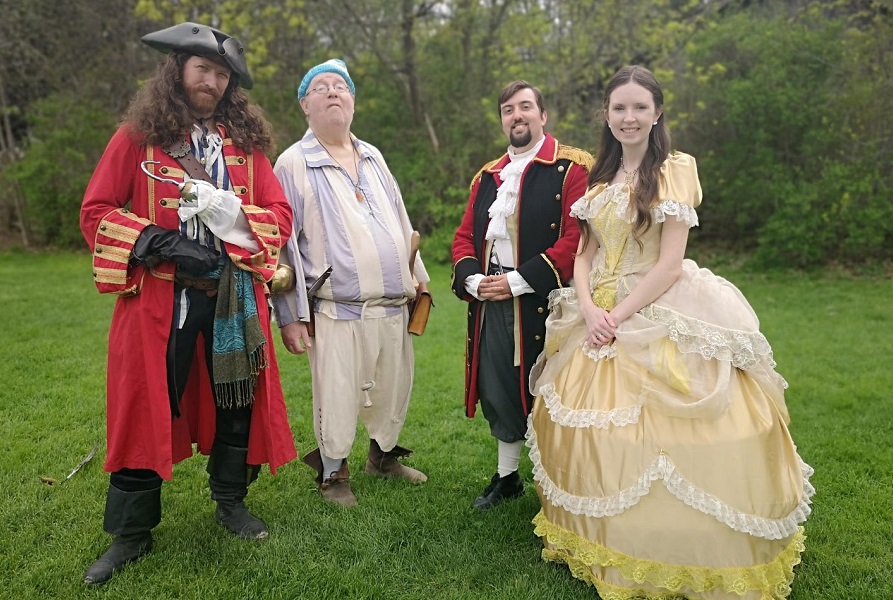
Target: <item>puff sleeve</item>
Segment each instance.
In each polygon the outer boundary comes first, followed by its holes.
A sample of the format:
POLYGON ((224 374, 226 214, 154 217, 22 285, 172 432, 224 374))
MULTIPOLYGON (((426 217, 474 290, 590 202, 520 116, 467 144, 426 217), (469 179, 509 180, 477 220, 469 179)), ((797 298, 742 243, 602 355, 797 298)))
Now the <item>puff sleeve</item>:
POLYGON ((702 203, 702 192, 697 172, 697 166, 694 157, 678 152, 669 156, 661 167, 658 197, 658 203, 655 207, 653 213, 656 222, 664 222, 668 216, 672 216, 687 223, 691 227, 698 226, 698 217, 695 209, 702 203))

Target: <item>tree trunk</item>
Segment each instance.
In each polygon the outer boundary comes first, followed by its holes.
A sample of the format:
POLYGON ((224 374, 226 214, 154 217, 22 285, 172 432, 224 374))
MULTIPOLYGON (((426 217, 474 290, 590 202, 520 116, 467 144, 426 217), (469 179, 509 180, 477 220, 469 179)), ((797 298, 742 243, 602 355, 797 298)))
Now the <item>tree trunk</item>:
MULTIPOLYGON (((24 204, 18 184, 11 180, 7 184, 7 194, 0 195, 0 233, 12 233, 13 228, 17 221, 22 238, 22 243, 25 248, 30 247, 29 233, 25 217, 24 204)), ((18 158, 18 148, 14 140, 9 113, 6 92, 2 76, 0 76, 0 114, 2 118, 0 122, 0 174, 8 166, 14 163, 18 158)))

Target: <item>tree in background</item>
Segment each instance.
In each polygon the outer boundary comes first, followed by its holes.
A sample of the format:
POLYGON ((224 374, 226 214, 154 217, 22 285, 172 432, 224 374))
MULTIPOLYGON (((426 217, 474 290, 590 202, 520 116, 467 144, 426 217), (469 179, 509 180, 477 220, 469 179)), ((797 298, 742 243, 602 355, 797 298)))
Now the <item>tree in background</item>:
POLYGON ((303 0, 109 0, 114 6, 97 14, 88 1, 19 3, 0 0, 0 178, 13 193, 0 198, 0 236, 29 222, 37 244, 81 245, 75 228, 83 175, 90 172, 133 91, 153 70, 158 58, 138 42, 142 33, 188 19, 230 31, 245 43, 256 84, 251 93, 274 125, 280 152, 303 135, 307 125, 295 99, 297 83, 309 67, 334 56, 346 59, 361 99, 354 122, 357 133, 381 148, 398 179, 414 222, 423 231, 426 256, 444 260, 467 198, 469 180, 483 162, 505 149, 494 102, 500 88, 511 79, 524 78, 544 89, 549 111, 549 129, 565 141, 583 148, 597 148, 595 118, 606 78, 623 64, 640 63, 652 68, 668 91, 666 109, 677 147, 698 157, 705 194, 701 217, 704 231, 694 242, 752 255, 758 265, 797 267, 893 260, 891 185, 893 20, 890 0, 717 0, 332 0, 326 3, 303 0))
POLYGON ((867 260, 890 260, 893 237, 893 207, 888 200, 891 181, 890 162, 893 128, 889 122, 891 71, 890 13, 878 3, 867 2, 858 10, 849 2, 805 2, 796 7, 780 2, 730 14, 693 38, 686 53, 686 66, 676 85, 682 92, 676 109, 681 113, 682 138, 699 160, 705 199, 702 240, 726 244, 735 250, 753 248, 758 266, 812 267, 831 262, 858 263, 867 260))
POLYGON ((76 0, 60 3, 45 0, 29 3, 0 0, 0 133, 0 183, 12 193, 0 195, 0 214, 14 215, 5 220, 7 229, 0 229, 0 241, 15 234, 26 245, 80 246, 77 217, 86 181, 101 154, 105 142, 138 83, 135 73, 145 73, 147 63, 136 50, 143 24, 132 16, 133 1, 107 0, 100 12, 88 0, 76 0))

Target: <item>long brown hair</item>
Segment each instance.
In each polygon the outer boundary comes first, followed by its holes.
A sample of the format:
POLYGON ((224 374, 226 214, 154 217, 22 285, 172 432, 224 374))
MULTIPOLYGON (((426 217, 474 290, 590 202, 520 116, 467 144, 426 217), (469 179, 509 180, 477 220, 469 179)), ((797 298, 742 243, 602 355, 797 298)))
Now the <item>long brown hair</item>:
MULTIPOLYGON (((611 95, 615 89, 628 83, 635 83, 645 88, 651 93, 656 110, 662 110, 664 101, 662 89, 651 71, 639 65, 632 65, 621 68, 610 80, 605 90, 601 114, 603 123, 599 147, 595 164, 589 174, 588 183, 589 189, 600 183, 610 183, 621 166, 622 146, 610 131, 606 117, 611 95)), ((639 238, 652 224, 651 208, 659 193, 659 171, 670 153, 671 139, 663 113, 650 131, 647 150, 638 171, 638 182, 632 196, 633 203, 636 212, 633 230, 633 235, 638 243, 639 238)), ((588 228, 580 221, 581 234, 584 238, 584 247, 588 240, 588 228)))
MULTIPOLYGON (((141 138, 144 144, 165 146, 181 141, 186 132, 190 131, 195 121, 190 112, 182 80, 183 65, 191 55, 182 53, 171 53, 159 66, 155 76, 144 85, 133 98, 122 120, 129 125, 133 134, 141 138)), ((247 152, 258 150, 269 154, 275 151, 275 145, 270 124, 266 121, 259 107, 249 101, 244 91, 238 85, 238 77, 233 74, 228 86, 216 108, 213 116, 216 122, 226 127, 227 134, 233 141, 235 146, 247 152)))

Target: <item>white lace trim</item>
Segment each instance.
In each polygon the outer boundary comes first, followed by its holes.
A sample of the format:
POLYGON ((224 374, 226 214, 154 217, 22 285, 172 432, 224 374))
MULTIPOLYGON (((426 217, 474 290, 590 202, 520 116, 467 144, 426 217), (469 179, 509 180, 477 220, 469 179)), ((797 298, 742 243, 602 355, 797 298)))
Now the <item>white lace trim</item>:
POLYGON ((601 360, 614 359, 617 355, 617 351, 613 344, 600 346, 601 347, 594 347, 588 342, 584 342, 582 345, 582 350, 584 355, 595 362, 601 360))
MULTIPOLYGON (((639 313, 653 322, 667 326, 668 337, 684 353, 697 353, 707 360, 716 359, 730 362, 734 367, 747 371, 763 364, 774 370, 776 366, 771 346, 765 336, 758 331, 751 332, 724 328, 695 318, 686 316, 668 308, 652 304, 641 309, 639 313)), ((548 308, 551 312, 554 307, 562 301, 572 304, 577 304, 576 292, 573 287, 554 289, 548 296, 548 308)), ((584 353, 593 360, 612 358, 617 354, 612 346, 604 346, 597 352, 584 346, 584 353)), ((788 383, 778 374, 780 382, 784 389, 788 389, 788 383)), ((618 288, 623 281, 621 277, 618 288)))
POLYGON ((561 404, 561 396, 556 392, 553 382, 542 386, 540 391, 545 405, 553 422, 564 427, 608 429, 612 425, 620 427, 638 423, 641 412, 642 405, 640 404, 634 406, 609 410, 579 410, 571 409, 561 404))
MULTIPOLYGON (((773 369, 776 365, 769 342, 759 331, 751 332, 728 329, 680 314, 667 308, 652 304, 640 309, 640 314, 652 321, 667 326, 668 336, 684 353, 698 353, 706 360, 715 359, 729 361, 737 368, 744 370, 752 369, 764 361, 773 369)), ((786 381, 783 386, 787 388, 786 381)))
POLYGON ((675 216, 677 220, 685 222, 690 228, 698 226, 699 222, 696 210, 692 207, 674 200, 663 200, 657 206, 652 209, 652 215, 655 223, 662 223, 666 221, 667 216, 675 216))
POLYGON ((548 310, 551 310, 563 300, 570 304, 577 304, 577 297, 575 288, 571 287, 555 288, 548 294, 548 310))
MULTIPOLYGON (((622 182, 607 187, 592 198, 585 196, 580 198, 571 206, 570 215, 587 221, 597 216, 608 203, 614 202, 616 206, 615 213, 618 218, 629 223, 634 222, 635 214, 630 208, 630 199, 627 187, 622 182)), ((661 199, 658 204, 651 209, 652 218, 655 223, 664 223, 668 216, 674 216, 679 220, 684 222, 690 227, 698 226, 699 222, 696 209, 686 204, 672 199, 661 199)))
POLYGON ((516 210, 522 176, 526 168, 536 156, 543 144, 546 138, 544 137, 529 150, 520 154, 515 154, 509 149, 508 154, 510 162, 503 167, 498 176, 502 181, 498 188, 495 200, 489 208, 488 213, 491 219, 484 238, 488 240, 502 239, 509 240, 506 220, 514 214, 516 210))
POLYGON ((597 518, 614 516, 624 512, 639 502, 650 490, 652 482, 660 480, 672 495, 689 506, 714 518, 734 530, 757 537, 771 540, 784 539, 795 533, 799 524, 804 522, 811 512, 810 503, 815 490, 808 480, 815 471, 797 456, 803 479, 803 498, 797 507, 785 517, 778 519, 771 519, 745 513, 737 510, 685 480, 667 455, 661 454, 645 471, 633 486, 614 495, 605 497, 584 497, 571 494, 560 489, 547 475, 542 465, 535 432, 529 420, 526 445, 531 449, 529 453, 533 466, 533 478, 540 486, 546 499, 554 505, 574 514, 597 518))
POLYGON ((607 187, 592 198, 584 196, 579 199, 571 206, 570 215, 585 220, 589 220, 597 216, 607 203, 614 202, 616 205, 616 213, 617 217, 626 222, 632 222, 629 211, 629 197, 628 193, 624 191, 624 184, 619 183, 607 187))

